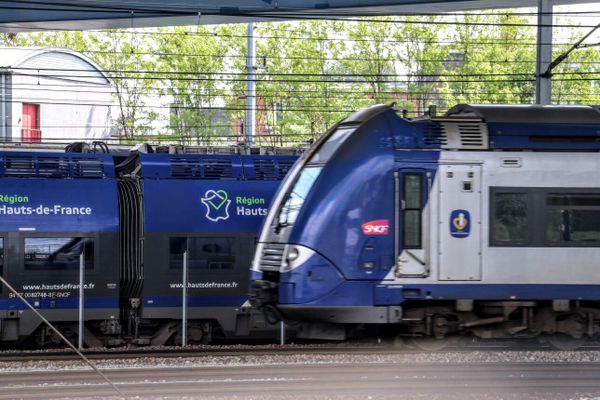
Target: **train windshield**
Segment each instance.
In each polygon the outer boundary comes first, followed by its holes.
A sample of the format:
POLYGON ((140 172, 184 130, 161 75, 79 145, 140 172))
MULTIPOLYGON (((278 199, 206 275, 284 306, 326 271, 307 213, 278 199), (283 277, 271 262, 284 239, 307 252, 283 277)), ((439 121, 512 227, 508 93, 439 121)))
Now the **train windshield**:
POLYGON ((357 124, 339 126, 336 131, 332 133, 311 158, 309 164, 303 169, 292 190, 288 195, 286 200, 279 213, 278 222, 278 226, 286 226, 294 224, 306 197, 322 170, 323 166, 358 127, 357 124))
POLYGON ((336 150, 343 144, 346 140, 356 129, 357 125, 350 125, 348 126, 341 126, 327 139, 313 156, 310 161, 311 164, 324 163, 328 161, 336 150))
POLYGON ((285 226, 293 224, 296 220, 299 212, 306 197, 311 188, 323 169, 323 166, 307 166, 302 171, 292 190, 280 211, 278 221, 279 226, 285 226))

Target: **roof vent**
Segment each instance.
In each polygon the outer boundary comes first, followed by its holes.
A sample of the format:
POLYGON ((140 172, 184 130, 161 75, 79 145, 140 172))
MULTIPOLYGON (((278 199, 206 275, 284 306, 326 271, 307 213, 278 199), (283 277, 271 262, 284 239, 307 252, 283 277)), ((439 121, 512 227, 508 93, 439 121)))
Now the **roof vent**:
POLYGON ((4 177, 17 178, 64 178, 68 177, 75 178, 94 178, 99 179, 105 177, 105 162, 100 158, 77 157, 29 154, 15 155, 11 155, 7 154, 0 157, 4 177))
POLYGON ((428 146, 438 146, 443 149, 472 150, 483 150, 488 149, 488 138, 487 125, 480 120, 476 119, 454 119, 438 119, 426 125, 423 131, 424 137, 424 144, 428 146))
POLYGON ((174 178, 201 179, 234 179, 232 159, 229 157, 184 157, 171 157, 171 176, 174 178))
POLYGON ((102 159, 88 158, 82 158, 72 157, 73 167, 73 177, 78 178, 102 178, 104 175, 104 164, 102 159))
POLYGON ((203 178, 208 179, 233 179, 233 167, 231 158, 212 158, 208 159, 203 159, 204 169, 203 178))
POLYGON ((292 166, 295 161, 294 159, 282 159, 268 158, 254 158, 254 171, 255 179, 260 180, 282 180, 292 166))
POLYGON ((445 127, 443 124, 435 123, 425 125, 424 134, 424 143, 429 146, 438 146, 442 147, 448 144, 448 140, 446 134, 445 127))

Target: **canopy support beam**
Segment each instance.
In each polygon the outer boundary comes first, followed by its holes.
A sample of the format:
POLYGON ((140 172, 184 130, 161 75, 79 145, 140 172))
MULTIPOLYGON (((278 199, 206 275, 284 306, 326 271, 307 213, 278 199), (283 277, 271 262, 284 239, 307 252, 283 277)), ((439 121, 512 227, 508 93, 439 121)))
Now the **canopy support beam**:
POLYGON ((536 72, 536 104, 546 105, 552 103, 551 76, 544 74, 552 62, 553 36, 552 32, 553 12, 553 6, 554 0, 538 0, 537 39, 536 72))

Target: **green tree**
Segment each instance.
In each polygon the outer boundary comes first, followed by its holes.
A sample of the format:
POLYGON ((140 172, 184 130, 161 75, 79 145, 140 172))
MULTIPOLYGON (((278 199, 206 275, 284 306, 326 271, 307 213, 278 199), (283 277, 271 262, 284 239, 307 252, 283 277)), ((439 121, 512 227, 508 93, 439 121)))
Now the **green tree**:
POLYGON ((439 80, 452 66, 453 56, 448 40, 452 32, 448 25, 435 24, 437 17, 428 16, 426 17, 413 17, 403 18, 406 22, 402 24, 399 30, 394 34, 399 43, 399 58, 402 68, 407 75, 407 83, 406 90, 410 101, 407 107, 413 116, 422 114, 430 104, 439 104, 439 80))
POLYGON ((532 103, 535 87, 533 76, 535 69, 535 28, 518 25, 528 23, 528 18, 509 10, 500 15, 483 15, 467 14, 461 21, 465 24, 457 26, 453 38, 454 43, 449 46, 449 52, 456 60, 447 65, 446 79, 441 79, 440 93, 441 105, 445 107, 460 103, 498 103, 511 104, 532 103))
POLYGON ((335 64, 344 44, 340 41, 327 40, 341 30, 342 23, 330 21, 303 21, 295 23, 279 23, 261 24, 257 32, 257 59, 259 66, 258 73, 260 77, 257 82, 257 96, 264 105, 266 131, 270 133, 269 139, 272 144, 281 144, 283 136, 302 135, 296 140, 313 139, 341 118, 344 113, 340 111, 342 94, 337 89, 335 64))
POLYGON ((162 95, 170 96, 173 100, 170 117, 170 126, 174 133, 185 142, 190 143, 194 141, 198 144, 208 144, 228 133, 229 129, 226 123, 224 104, 224 98, 228 88, 228 80, 232 78, 226 74, 228 67, 226 60, 229 49, 229 41, 224 39, 233 31, 227 27, 214 27, 198 26, 192 31, 187 27, 168 28, 162 29, 156 39, 158 56, 155 68, 165 74, 162 82, 157 82, 162 95))

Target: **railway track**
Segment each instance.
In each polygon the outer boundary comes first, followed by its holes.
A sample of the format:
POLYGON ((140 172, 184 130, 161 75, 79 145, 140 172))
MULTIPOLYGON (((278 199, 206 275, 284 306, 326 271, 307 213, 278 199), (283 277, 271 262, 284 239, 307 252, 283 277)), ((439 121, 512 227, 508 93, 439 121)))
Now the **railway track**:
MULTIPOLYGON (((311 353, 332 355, 339 354, 399 354, 422 353, 429 350, 417 348, 409 343, 395 343, 389 342, 359 342, 316 344, 258 345, 214 345, 192 346, 186 348, 176 347, 142 348, 86 349, 82 353, 91 360, 119 359, 131 359, 148 357, 159 358, 234 356, 249 356, 299 354, 311 353)), ((555 350, 550 345, 531 340, 490 340, 476 341, 468 338, 464 338, 458 342, 443 348, 433 351, 446 352, 466 352, 481 351, 486 352, 509 351, 550 351, 555 350)), ((80 359, 71 349, 53 349, 51 350, 12 350, 0 351, 0 362, 22 361, 59 361, 80 359)), ((600 342, 593 342, 579 348, 574 351, 600 351, 600 342)))

